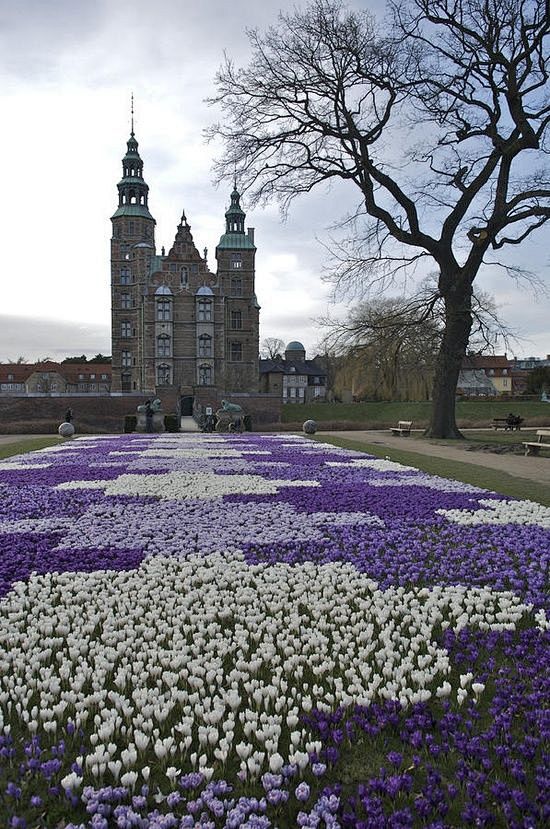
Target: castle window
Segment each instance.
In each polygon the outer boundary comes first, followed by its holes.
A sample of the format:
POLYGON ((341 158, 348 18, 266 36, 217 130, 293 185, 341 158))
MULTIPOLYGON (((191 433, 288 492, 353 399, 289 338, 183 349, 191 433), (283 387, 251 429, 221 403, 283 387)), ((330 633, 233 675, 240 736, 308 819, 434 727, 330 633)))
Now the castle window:
POLYGON ((135 230, 135 225, 134 221, 128 221, 127 226, 127 232, 130 234, 134 234, 135 230))
POLYGON ((157 299, 156 306, 156 317, 157 321, 170 321, 172 318, 172 303, 170 299, 166 297, 161 298, 157 299))
POLYGON ((206 334, 204 334, 199 337, 199 357, 208 357, 212 356, 212 337, 206 334))
POLYGON ((121 382, 122 392, 126 391, 128 392, 132 390, 131 374, 127 373, 121 373, 121 382))
POLYGON ((234 269, 241 269, 242 267, 242 255, 240 254, 233 254, 231 257, 231 268, 234 269))
POLYGON ((126 293, 122 293, 120 297, 120 305, 122 309, 129 309, 132 307, 130 294, 126 293))
POLYGON ((157 337, 157 357, 167 357, 171 356, 171 339, 169 335, 165 334, 162 334, 157 337))
POLYGON ((205 299, 198 299, 198 321, 212 321, 212 304, 211 300, 205 299))
POLYGON ((123 266, 120 270, 120 284, 126 285, 131 284, 132 281, 131 268, 127 266, 123 266))
POLYGON ((131 322, 127 321, 121 321, 121 337, 128 338, 132 336, 132 326, 131 322))
POLYGON ((108 375, 106 374, 101 374, 101 380, 104 381, 108 380, 108 375))
POLYGON ((198 380, 200 385, 212 385, 212 367, 209 365, 201 365, 198 370, 199 374, 198 380))
POLYGON ((171 385, 171 367, 166 364, 162 364, 157 367, 157 385, 171 385))
POLYGON ((231 328, 234 330, 242 330, 242 312, 239 310, 231 310, 231 328))
MULTIPOLYGON (((123 349, 122 354, 121 362, 123 368, 130 368, 132 365, 132 355, 130 351, 124 350, 123 349)), ((102 375, 102 379, 106 379, 106 375, 102 375)))
POLYGON ((231 342, 230 347, 230 360, 236 362, 242 361, 242 342, 231 342))
POLYGON ((242 277, 233 277, 231 280, 231 297, 242 297, 243 293, 242 277))

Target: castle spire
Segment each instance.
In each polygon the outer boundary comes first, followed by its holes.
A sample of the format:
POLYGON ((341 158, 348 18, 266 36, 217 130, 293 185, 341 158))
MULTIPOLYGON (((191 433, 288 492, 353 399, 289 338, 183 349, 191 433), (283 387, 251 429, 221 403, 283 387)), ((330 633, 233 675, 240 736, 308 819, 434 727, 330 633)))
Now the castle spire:
POLYGON ((143 162, 139 153, 138 144, 134 130, 134 98, 132 92, 131 99, 131 132, 127 144, 127 150, 122 160, 123 174, 117 186, 119 196, 118 209, 112 218, 120 216, 139 216, 153 220, 148 208, 148 193, 149 189, 143 177, 143 162))
POLYGON ((240 195, 237 189, 236 175, 235 174, 234 184, 234 188, 231 194, 231 203, 229 209, 225 212, 226 224, 226 233, 235 233, 244 234, 245 230, 244 225, 246 215, 240 205, 240 195))

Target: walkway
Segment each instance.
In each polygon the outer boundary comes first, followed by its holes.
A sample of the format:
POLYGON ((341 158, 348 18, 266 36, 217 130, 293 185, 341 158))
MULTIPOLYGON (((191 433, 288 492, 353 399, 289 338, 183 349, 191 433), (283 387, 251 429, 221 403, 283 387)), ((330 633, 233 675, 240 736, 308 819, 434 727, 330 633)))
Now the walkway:
POLYGON ((181 432, 200 432, 200 428, 195 420, 192 416, 182 416, 181 421, 180 428, 181 432))
POLYGON ((491 468, 514 476, 550 486, 550 456, 523 456, 511 454, 500 455, 487 452, 481 452, 467 451, 465 447, 460 444, 452 446, 430 442, 426 440, 417 440, 405 437, 396 437, 387 432, 380 430, 366 430, 362 431, 320 431, 316 434, 352 440, 356 440, 393 449, 414 452, 425 455, 491 468))

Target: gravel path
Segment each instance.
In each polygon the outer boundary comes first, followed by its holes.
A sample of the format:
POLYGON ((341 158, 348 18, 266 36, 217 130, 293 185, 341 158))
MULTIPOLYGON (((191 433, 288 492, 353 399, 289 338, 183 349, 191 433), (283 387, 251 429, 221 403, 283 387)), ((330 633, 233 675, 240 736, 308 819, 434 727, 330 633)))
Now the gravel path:
POLYGON ((538 456, 520 456, 509 453, 501 455, 487 452, 477 452, 467 451, 465 446, 451 446, 403 437, 394 437, 388 432, 377 430, 365 430, 361 431, 317 431, 318 436, 330 436, 362 441, 376 445, 386 446, 390 449, 398 449, 471 464, 494 469, 521 478, 533 481, 550 487, 550 454, 538 456))

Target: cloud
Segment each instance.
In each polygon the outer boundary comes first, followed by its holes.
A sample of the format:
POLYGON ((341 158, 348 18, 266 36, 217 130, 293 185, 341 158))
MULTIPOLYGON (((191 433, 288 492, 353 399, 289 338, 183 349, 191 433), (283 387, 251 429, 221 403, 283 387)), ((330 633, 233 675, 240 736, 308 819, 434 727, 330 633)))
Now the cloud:
POLYGON ((68 356, 78 356, 85 353, 89 359, 99 353, 111 355, 110 329, 107 325, 74 323, 45 318, 33 317, 0 315, 0 362, 14 361, 22 355, 28 362, 33 362, 41 358, 49 357, 58 362, 68 356))

